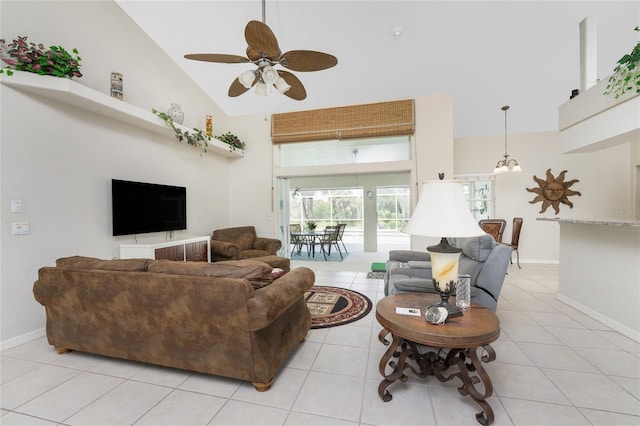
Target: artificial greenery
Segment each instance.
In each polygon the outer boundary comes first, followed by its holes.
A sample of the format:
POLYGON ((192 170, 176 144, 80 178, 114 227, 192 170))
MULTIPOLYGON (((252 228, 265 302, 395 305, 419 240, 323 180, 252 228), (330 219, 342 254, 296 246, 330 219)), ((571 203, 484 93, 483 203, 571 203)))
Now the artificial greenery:
MULTIPOLYGON (((207 152, 208 144, 212 138, 203 131, 193 127, 192 132, 187 130, 183 132, 180 128, 176 127, 172 118, 167 113, 161 112, 152 108, 152 112, 158 116, 164 121, 166 125, 174 130, 176 138, 179 142, 185 142, 190 145, 197 147, 201 149, 201 155, 207 152)), ((239 149, 245 150, 245 142, 240 141, 238 137, 229 132, 225 134, 214 137, 230 146, 230 152, 239 149)))
POLYGON ((17 40, 13 40, 13 43, 5 44, 5 39, 0 39, 0 54, 2 54, 2 61, 9 66, 0 69, 0 73, 4 73, 6 68, 6 74, 10 76, 14 74, 12 70, 26 71, 43 75, 48 75, 60 77, 81 77, 83 73, 79 72, 81 59, 76 48, 71 51, 76 55, 74 57, 61 46, 50 46, 47 51, 42 43, 36 44, 31 42, 27 42, 27 36, 22 37, 18 36, 17 40))
POLYGON ((207 152, 208 142, 212 139, 201 130, 193 127, 193 134, 189 131, 182 131, 182 129, 176 127, 172 118, 167 113, 161 112, 152 108, 152 112, 160 117, 164 121, 166 125, 174 130, 176 138, 179 142, 185 142, 190 145, 197 147, 201 149, 201 155, 207 152))
MULTIPOLYGON (((640 94, 640 40, 630 54, 626 54, 616 62, 618 64, 614 69, 614 74, 609 78, 607 87, 604 93, 606 95, 612 94, 617 99, 625 93, 632 91, 640 94)), ((636 26, 633 31, 640 31, 640 27, 636 26)))
POLYGON ((215 136, 215 138, 221 141, 230 145, 232 151, 234 148, 244 150, 246 144, 237 137, 230 132, 227 132, 226 134, 215 136))

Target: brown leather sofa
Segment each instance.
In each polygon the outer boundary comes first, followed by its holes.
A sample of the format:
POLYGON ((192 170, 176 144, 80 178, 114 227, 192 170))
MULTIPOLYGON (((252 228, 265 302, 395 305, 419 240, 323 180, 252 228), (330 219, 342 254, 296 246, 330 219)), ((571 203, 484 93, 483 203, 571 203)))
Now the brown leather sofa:
POLYGON ((246 260, 212 263, 140 259, 104 260, 77 256, 57 260, 57 267, 42 267, 33 288, 34 296, 46 309, 46 331, 48 340, 61 354, 73 350, 251 381, 259 392, 269 389, 276 373, 293 351, 305 338, 310 328, 310 314, 304 298, 304 293, 312 287, 315 279, 313 271, 304 267, 296 268, 273 281, 271 266, 261 262, 246 260))

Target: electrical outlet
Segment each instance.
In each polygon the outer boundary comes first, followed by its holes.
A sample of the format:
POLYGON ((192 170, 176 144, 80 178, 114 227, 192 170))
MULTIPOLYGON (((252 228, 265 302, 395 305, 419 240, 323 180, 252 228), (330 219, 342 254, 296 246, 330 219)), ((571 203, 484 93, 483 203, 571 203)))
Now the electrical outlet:
POLYGON ((12 223, 12 231, 13 235, 26 235, 30 234, 30 224, 27 222, 16 222, 12 223))

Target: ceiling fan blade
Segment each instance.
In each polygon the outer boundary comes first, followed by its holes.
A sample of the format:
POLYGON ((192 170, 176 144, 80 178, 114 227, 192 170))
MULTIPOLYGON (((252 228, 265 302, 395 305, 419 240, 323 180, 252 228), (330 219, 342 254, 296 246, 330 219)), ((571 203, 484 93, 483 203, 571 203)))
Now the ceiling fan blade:
POLYGON ((249 48, 255 51, 261 57, 265 57, 275 61, 280 57, 281 53, 277 40, 274 34, 268 26, 262 22, 253 20, 248 23, 245 29, 245 37, 249 48))
POLYGON ((285 95, 295 100, 302 100, 306 98, 306 91, 303 85, 299 79, 293 74, 287 71, 280 70, 278 72, 283 79, 291 86, 290 89, 283 93, 285 95))
POLYGON ((332 55, 320 52, 305 50, 292 50, 283 54, 279 61, 281 65, 291 70, 304 72, 309 71, 317 71, 331 68, 337 64, 337 58, 332 55))
MULTIPOLYGON (((230 97, 236 97, 241 95, 249 90, 249 88, 247 88, 243 85, 240 83, 238 78, 236 78, 232 83, 230 87, 229 86, 228 95, 230 97)), ((256 81, 254 81, 253 85, 255 85, 256 81)))
POLYGON ((187 59, 209 62, 226 63, 244 63, 251 62, 250 60, 244 57, 236 55, 224 54, 200 53, 202 54, 187 54, 183 56, 187 59))

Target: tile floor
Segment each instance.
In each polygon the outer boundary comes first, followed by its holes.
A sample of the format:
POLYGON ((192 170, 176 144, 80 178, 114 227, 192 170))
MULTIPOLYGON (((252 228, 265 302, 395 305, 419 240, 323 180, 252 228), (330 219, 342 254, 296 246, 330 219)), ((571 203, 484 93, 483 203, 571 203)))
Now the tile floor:
MULTIPOLYGON (((469 398, 460 396, 453 383, 442 384, 434 378, 421 379, 411 376, 406 383, 397 382, 390 387, 394 399, 386 404, 377 396, 377 386, 381 379, 377 365, 385 349, 377 339, 379 328, 373 312, 362 320, 345 326, 311 331, 307 338, 279 373, 271 390, 264 393, 257 393, 250 384, 228 379, 74 352, 60 356, 41 338, 1 352, 1 425, 416 425, 477 425, 474 415, 479 409, 469 398)), ((521 270, 511 266, 500 299, 498 313, 502 328, 501 337, 493 344, 498 358, 485 366, 493 380, 494 394, 489 400, 495 412, 495 425, 640 425, 640 345, 556 300, 558 265, 524 264, 521 270)), ((329 270, 336 266, 315 262, 316 284, 351 288, 376 301, 383 297, 381 280, 367 279, 364 267, 370 259, 361 262, 352 272, 329 270)), ((358 254, 352 253, 351 265, 357 264, 358 254)))

